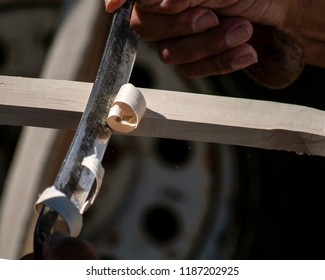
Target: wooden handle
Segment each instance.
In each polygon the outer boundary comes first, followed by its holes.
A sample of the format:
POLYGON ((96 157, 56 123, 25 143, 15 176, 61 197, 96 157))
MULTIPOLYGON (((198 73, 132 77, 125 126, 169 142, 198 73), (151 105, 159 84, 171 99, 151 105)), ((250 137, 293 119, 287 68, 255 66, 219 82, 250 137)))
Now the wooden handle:
POLYGON ((248 76, 258 83, 266 87, 273 89, 282 89, 288 86, 298 79, 304 67, 304 54, 302 49, 296 41, 290 35, 272 27, 258 25, 254 25, 254 32, 252 37, 249 42, 257 51, 259 62, 247 68, 245 71, 248 76))

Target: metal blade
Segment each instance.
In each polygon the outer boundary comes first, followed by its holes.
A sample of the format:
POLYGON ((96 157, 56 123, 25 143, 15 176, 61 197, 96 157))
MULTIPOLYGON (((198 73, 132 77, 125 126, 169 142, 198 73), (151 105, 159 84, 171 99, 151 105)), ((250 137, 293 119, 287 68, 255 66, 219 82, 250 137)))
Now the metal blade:
MULTIPOLYGON (((55 187, 62 192, 80 209, 88 196, 94 182, 95 177, 88 169, 81 165, 82 160, 86 157, 96 153, 96 157, 101 161, 104 155, 111 133, 111 132, 106 122, 111 103, 122 85, 128 82, 130 77, 136 56, 138 37, 130 28, 129 23, 135 0, 128 0, 117 12, 114 16, 109 35, 98 73, 84 113, 81 119, 74 138, 61 168, 54 183, 55 187)), ((47 207, 43 207, 36 226, 34 236, 34 251, 37 258, 42 258, 41 250, 42 244, 46 237, 50 235, 56 222, 58 215, 54 210, 47 207)))

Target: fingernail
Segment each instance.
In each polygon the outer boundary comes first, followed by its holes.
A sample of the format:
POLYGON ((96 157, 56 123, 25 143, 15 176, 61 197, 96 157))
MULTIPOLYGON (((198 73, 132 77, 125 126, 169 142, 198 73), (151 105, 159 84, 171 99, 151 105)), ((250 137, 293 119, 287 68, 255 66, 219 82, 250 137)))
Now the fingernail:
POLYGON ((252 52, 250 52, 245 54, 244 54, 233 60, 232 65, 233 69, 236 70, 240 70, 245 68, 253 64, 258 62, 257 56, 256 53, 252 52))
POLYGON ((110 12, 111 12, 109 5, 111 0, 104 0, 105 2, 105 6, 107 11, 110 12))
POLYGON ((211 12, 208 12, 204 14, 197 19, 196 20, 193 25, 193 28, 195 32, 201 32, 218 25, 219 22, 217 17, 215 13, 211 12))
POLYGON ((66 233, 62 232, 56 232, 52 234, 49 238, 47 242, 50 246, 54 247, 58 245, 59 245, 59 244, 62 240, 67 238, 68 237, 69 237, 66 233))
POLYGON ((236 46, 245 42, 250 38, 252 34, 252 30, 249 26, 245 25, 240 25, 240 26, 232 30, 227 34, 226 38, 226 42, 228 46, 236 46))

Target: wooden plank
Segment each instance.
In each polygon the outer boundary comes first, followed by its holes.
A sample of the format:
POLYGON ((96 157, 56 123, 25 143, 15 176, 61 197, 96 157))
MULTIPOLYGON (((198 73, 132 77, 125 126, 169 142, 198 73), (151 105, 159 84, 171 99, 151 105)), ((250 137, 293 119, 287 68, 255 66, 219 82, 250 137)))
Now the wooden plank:
MULTIPOLYGON (((147 106, 147 111, 137 130, 132 135, 150 137, 170 138, 245 146, 269 149, 284 150, 323 156, 325 155, 325 112, 315 109, 302 106, 272 102, 189 93, 147 89, 140 89, 146 98, 147 106)), ((26 125, 67 129, 75 129, 85 106, 92 84, 88 83, 55 80, 9 77, 0 77, 0 124, 17 125, 26 125)))

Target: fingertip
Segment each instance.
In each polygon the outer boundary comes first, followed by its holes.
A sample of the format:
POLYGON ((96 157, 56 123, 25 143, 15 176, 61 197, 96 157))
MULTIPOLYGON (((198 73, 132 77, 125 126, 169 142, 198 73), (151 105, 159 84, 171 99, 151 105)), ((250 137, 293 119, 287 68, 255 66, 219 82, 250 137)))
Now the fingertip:
POLYGON ((170 50, 167 48, 160 47, 160 44, 158 43, 156 44, 157 48, 158 54, 160 58, 163 63, 170 64, 170 59, 171 57, 170 50))
POLYGON ((112 13, 113 13, 123 5, 126 1, 127 0, 104 0, 105 2, 105 4, 107 12, 112 13))
POLYGON ((112 12, 110 10, 110 0, 104 0, 106 9, 108 12, 112 12))
POLYGON ((252 46, 248 44, 245 44, 239 48, 237 48, 237 51, 235 55, 234 53, 234 57, 231 64, 233 70, 241 70, 258 62, 258 56, 256 51, 252 46))
POLYGON ((236 26, 229 31, 226 36, 226 42, 228 46, 232 47, 237 46, 246 42, 250 39, 253 33, 253 29, 251 24, 249 23, 243 23, 242 25, 236 26))

